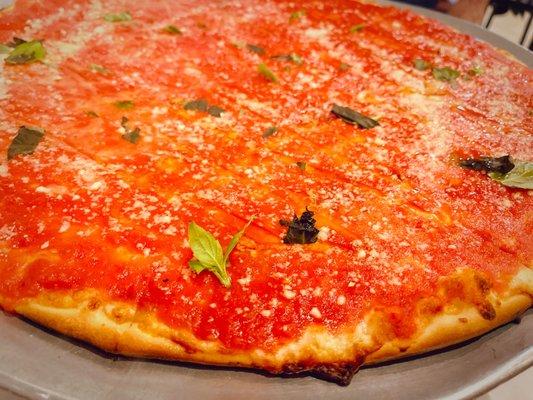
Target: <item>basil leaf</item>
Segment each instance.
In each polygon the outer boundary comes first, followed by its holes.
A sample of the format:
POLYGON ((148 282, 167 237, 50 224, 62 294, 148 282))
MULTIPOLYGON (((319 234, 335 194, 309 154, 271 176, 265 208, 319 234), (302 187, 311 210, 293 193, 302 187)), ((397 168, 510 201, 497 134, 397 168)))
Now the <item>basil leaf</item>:
POLYGON ((467 73, 468 75, 474 77, 472 76, 477 76, 481 75, 484 71, 482 67, 479 66, 475 66, 473 67, 467 71, 467 73))
POLYGON ((276 75, 270 70, 266 64, 262 63, 258 65, 258 72, 262 75, 267 79, 273 82, 278 82, 278 79, 276 75))
POLYGON ((282 61, 292 62, 299 65, 302 64, 303 60, 298 54, 294 53, 289 53, 291 54, 282 54, 276 55, 271 57, 271 59, 282 61))
POLYGON ((252 217, 244 227, 238 232, 234 235, 226 248, 224 252, 224 257, 223 261, 225 265, 226 264, 228 260, 229 256, 236 246, 244 234, 246 230, 250 225, 255 218, 256 217, 252 217))
POLYGON ((205 112, 215 117, 221 117, 221 114, 226 111, 217 106, 213 105, 209 105, 207 101, 203 99, 197 99, 199 100, 190 101, 185 104, 184 107, 185 110, 189 110, 205 112))
POLYGON ((306 162, 303 162, 300 161, 296 162, 297 167, 301 169, 303 172, 306 168, 306 162))
POLYGON ((202 99, 197 99, 199 100, 190 101, 185 104, 184 107, 185 110, 193 110, 198 111, 207 112, 209 105, 206 100, 202 99))
POLYGON ((255 53, 259 55, 263 55, 265 52, 265 50, 263 48, 256 45, 250 44, 246 44, 247 49, 250 51, 255 53))
POLYGON ((19 45, 28 42, 25 40, 17 37, 13 37, 12 41, 7 43, 6 42, 6 46, 13 48, 17 47, 19 45))
POLYGON ((193 252, 194 256, 201 264, 206 265, 215 266, 220 268, 224 268, 223 256, 224 257, 222 248, 220 244, 213 235, 192 221, 188 228, 189 244, 193 252))
POLYGON ((90 70, 94 72, 97 72, 102 74, 106 74, 109 72, 108 69, 98 64, 90 64, 89 67, 90 70))
POLYGON ((129 100, 120 100, 122 101, 118 101, 114 102, 114 105, 118 108, 122 110, 128 110, 133 108, 134 106, 134 105, 133 101, 129 100))
POLYGON ((207 109, 207 113, 215 117, 219 118, 223 112, 225 112, 226 111, 217 106, 212 105, 207 109))
POLYGON ((470 158, 459 161, 459 165, 464 168, 479 171, 491 172, 495 172, 505 174, 510 171, 514 168, 514 164, 511 159, 509 155, 507 155, 500 157, 496 158, 490 157, 470 158))
POLYGON ((278 128, 274 126, 270 126, 272 127, 267 128, 262 135, 263 138, 267 138, 271 136, 278 131, 278 128))
POLYGON ((493 179, 497 181, 506 186, 525 189, 533 189, 533 162, 528 162, 516 161, 513 169, 507 173, 491 172, 488 175, 493 179))
POLYGON ((365 25, 366 24, 360 23, 355 25, 350 28, 350 33, 360 32, 360 31, 364 29, 365 25))
POLYGON ((453 81, 459 77, 460 76, 460 72, 449 67, 438 68, 434 67, 432 71, 434 78, 441 81, 445 81, 449 82, 453 81))
POLYGON ((341 62, 339 65, 339 70, 344 71, 345 71, 351 68, 351 65, 344 62, 341 62))
POLYGON ((124 12, 116 13, 109 13, 105 15, 103 17, 105 21, 114 23, 119 22, 131 21, 133 19, 132 18, 131 14, 127 11, 122 11, 124 12))
POLYGON ((43 60, 46 55, 46 50, 42 44, 42 42, 38 40, 34 40, 29 42, 24 42, 16 46, 9 54, 5 61, 8 64, 24 64, 43 60))
POLYGON ((367 129, 372 128, 379 125, 378 121, 371 118, 367 117, 352 109, 348 107, 344 107, 334 104, 331 112, 335 115, 339 117, 347 123, 352 124, 356 124, 363 129, 367 129))
POLYGON ((304 16, 305 16, 306 12, 303 10, 299 10, 292 13, 291 14, 289 20, 291 22, 296 21, 300 19, 304 16))
POLYGON ((432 65, 428 62, 422 59, 415 59, 413 62, 413 64, 414 68, 420 71, 424 71, 430 68, 431 66, 432 65))
POLYGON ((174 35, 181 35, 182 33, 180 29, 174 25, 168 25, 163 28, 163 32, 174 35))
POLYGON ((140 138, 140 129, 137 127, 132 130, 131 131, 127 125, 128 121, 127 117, 123 116, 121 120, 121 125, 125 131, 125 132, 121 137, 125 140, 133 144, 136 144, 140 138))
POLYGON ((194 258, 189 261, 189 266, 194 272, 199 273, 206 269, 214 274, 225 287, 231 286, 231 279, 226 270, 226 266, 229 256, 236 246, 253 220, 253 216, 248 223, 238 232, 234 235, 224 252, 219 242, 215 239, 213 235, 192 221, 189 225, 188 234, 189 244, 193 253, 194 258))
POLYGON ((11 143, 8 148, 7 155, 8 160, 14 159, 13 158, 18 155, 25 155, 32 154, 35 150, 37 146, 43 138, 45 132, 41 128, 35 127, 31 127, 21 126, 18 131, 17 134, 11 143))
POLYGON ((316 242, 319 231, 315 226, 316 221, 313 217, 314 213, 306 209, 299 218, 295 215, 291 221, 283 220, 279 221, 280 225, 287 227, 287 231, 282 241, 287 244, 310 244, 316 242))

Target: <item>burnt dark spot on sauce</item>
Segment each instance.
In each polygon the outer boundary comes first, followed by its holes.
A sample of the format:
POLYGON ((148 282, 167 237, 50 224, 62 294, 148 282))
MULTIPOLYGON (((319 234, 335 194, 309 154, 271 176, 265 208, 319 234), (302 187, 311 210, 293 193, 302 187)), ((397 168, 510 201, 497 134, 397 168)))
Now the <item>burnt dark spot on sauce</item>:
POLYGON ((509 172, 514 168, 514 164, 511 159, 509 155, 494 158, 490 157, 470 158, 459 161, 459 165, 464 168, 479 171, 491 172, 495 172, 505 174, 509 172))
POLYGON ((316 221, 314 218, 314 213, 306 209, 299 218, 295 215, 291 221, 285 220, 279 220, 280 224, 288 228, 283 240, 284 243, 289 244, 308 244, 316 242, 319 231, 315 225, 316 221))

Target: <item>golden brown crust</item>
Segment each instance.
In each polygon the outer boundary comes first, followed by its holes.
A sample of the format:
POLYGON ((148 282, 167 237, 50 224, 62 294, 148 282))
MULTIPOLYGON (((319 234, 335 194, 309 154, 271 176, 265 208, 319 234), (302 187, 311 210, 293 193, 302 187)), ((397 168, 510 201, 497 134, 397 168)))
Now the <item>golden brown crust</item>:
POLYGON ((347 330, 333 334, 320 326, 311 327, 296 341, 289 343, 270 353, 261 350, 235 351, 223 347, 220 343, 200 340, 184 329, 173 329, 160 322, 153 314, 137 310, 129 304, 106 300, 97 291, 87 291, 75 293, 51 293, 18 301, 14 308, 17 313, 64 334, 89 342, 108 352, 132 356, 176 360, 207 364, 239 366, 264 369, 274 373, 294 373, 309 371, 340 383, 348 383, 361 364, 371 364, 421 353, 451 345, 483 334, 516 318, 532 305, 533 270, 523 267, 511 281, 505 295, 488 294, 487 299, 493 307, 494 315, 485 315, 477 303, 452 302, 429 319, 419 321, 420 325, 416 334, 406 339, 392 338, 383 335, 384 327, 378 316, 380 312, 376 310, 369 313, 365 320, 347 330))

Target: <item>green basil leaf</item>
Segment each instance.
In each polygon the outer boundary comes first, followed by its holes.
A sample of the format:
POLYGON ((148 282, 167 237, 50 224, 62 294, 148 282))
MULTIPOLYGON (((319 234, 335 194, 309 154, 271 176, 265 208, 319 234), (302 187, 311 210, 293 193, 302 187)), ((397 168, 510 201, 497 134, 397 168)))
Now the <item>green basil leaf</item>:
POLYGON ((339 117, 347 123, 352 124, 357 124, 360 128, 367 129, 372 128, 379 125, 379 122, 356 111, 348 107, 344 107, 334 104, 331 112, 335 115, 339 117))
POLYGON ((27 41, 21 38, 17 37, 13 37, 12 41, 7 43, 6 42, 6 46, 13 48, 17 47, 19 45, 27 42, 27 41))
POLYGON ((122 101, 118 101, 114 102, 115 107, 116 107, 122 110, 128 110, 133 108, 134 106, 134 105, 133 101, 129 100, 120 100, 122 101))
POLYGON ((482 67, 478 66, 475 66, 473 67, 467 71, 467 74, 472 77, 482 75, 484 71, 482 67))
POLYGON ((85 112, 86 115, 94 118, 98 118, 100 116, 97 113, 91 110, 89 110, 85 112))
POLYGON ((209 105, 206 100, 202 99, 197 99, 199 100, 190 101, 185 104, 184 107, 185 110, 193 110, 198 111, 207 112, 209 105))
POLYGON ((298 54, 294 53, 289 53, 291 54, 282 54, 276 55, 271 57, 271 59, 282 61, 292 62, 299 65, 302 64, 303 60, 298 54))
POLYGON ((301 169, 303 172, 306 168, 306 162, 303 162, 300 161, 296 162, 297 167, 301 169))
POLYGON ((514 168, 510 171, 504 174, 496 172, 490 172, 488 175, 493 179, 497 181, 506 186, 525 189, 533 189, 533 162, 514 161, 514 168))
POLYGON ((121 125, 125 131, 125 133, 121 135, 123 139, 133 144, 136 144, 140 138, 140 129, 137 127, 132 130, 127 126, 128 121, 127 117, 123 116, 121 120, 121 125))
POLYGON ((265 50, 261 47, 256 45, 250 44, 246 44, 247 49, 252 52, 253 52, 259 55, 263 55, 265 52, 265 50))
POLYGON ((266 64, 262 63, 258 65, 258 72, 262 75, 267 79, 273 82, 278 82, 278 79, 276 75, 270 70, 266 64))
POLYGON ((351 65, 344 62, 341 62, 339 65, 339 70, 344 71, 345 71, 351 68, 351 65))
POLYGON ((193 253, 194 258, 189 261, 189 266, 194 272, 199 273, 205 269, 213 273, 225 287, 231 286, 231 279, 227 272, 226 268, 227 260, 239 241, 242 237, 254 218, 252 218, 241 230, 234 235, 224 253, 218 240, 215 239, 213 235, 192 221, 189 225, 188 234, 189 244, 193 253))
POLYGON ((432 71, 434 78, 438 80, 443 81, 451 82, 458 78, 460 76, 460 72, 449 67, 438 68, 434 67, 432 71))
POLYGON ((184 105, 184 109, 187 110, 198 111, 205 112, 215 117, 221 117, 221 115, 225 110, 215 105, 210 105, 206 100, 202 99, 192 100, 188 102, 184 105))
POLYGON ((196 259, 202 264, 207 265, 216 266, 220 268, 224 268, 223 261, 223 251, 220 244, 213 235, 192 221, 188 228, 189 244, 196 259))
POLYGON ((32 154, 35 150, 37 146, 43 138, 45 132, 41 128, 35 127, 31 127, 21 126, 18 131, 17 134, 11 143, 8 148, 7 155, 8 160, 14 159, 13 158, 18 155, 25 155, 32 154))
POLYGON ((89 67, 90 70, 94 72, 97 72, 102 74, 106 74, 109 72, 108 69, 98 64, 90 64, 89 67))
POLYGON ((212 116, 219 118, 223 112, 225 112, 226 111, 217 106, 212 105, 207 109, 207 113, 211 115, 212 116))
POLYGON ((300 19, 304 16, 305 16, 306 12, 303 10, 299 10, 292 13, 291 14, 289 20, 291 22, 296 21, 300 19))
POLYGON ((195 259, 193 259, 189 261, 189 266, 194 272, 199 273, 203 271, 203 270, 207 268, 199 261, 195 259))
POLYGON ((248 222, 240 231, 235 234, 229 243, 224 252, 224 264, 226 264, 229 257, 229 256, 236 246, 244 234, 246 230, 250 225, 255 218, 256 217, 252 217, 248 222))
POLYGON ((24 64, 43 60, 46 55, 46 50, 42 44, 42 42, 38 40, 32 40, 34 41, 24 42, 16 46, 9 54, 5 61, 8 64, 24 64))
POLYGON ((366 25, 362 23, 354 25, 350 29, 350 33, 352 33, 359 32, 363 30, 365 26, 366 25))
POLYGON ((116 13, 109 13, 105 15, 103 17, 105 21, 114 23, 119 22, 124 22, 133 20, 131 14, 127 11, 122 11, 124 12, 116 13))
POLYGON ((182 33, 182 32, 179 28, 174 25, 168 25, 163 28, 163 32, 174 35, 181 35, 182 33))
POLYGON ((267 128, 262 135, 263 138, 267 138, 271 136, 278 131, 278 128, 274 126, 270 126, 272 127, 267 128))
POLYGON ((424 71, 430 68, 431 66, 431 64, 425 60, 421 59, 415 59, 413 62, 413 64, 414 68, 420 71, 424 71))

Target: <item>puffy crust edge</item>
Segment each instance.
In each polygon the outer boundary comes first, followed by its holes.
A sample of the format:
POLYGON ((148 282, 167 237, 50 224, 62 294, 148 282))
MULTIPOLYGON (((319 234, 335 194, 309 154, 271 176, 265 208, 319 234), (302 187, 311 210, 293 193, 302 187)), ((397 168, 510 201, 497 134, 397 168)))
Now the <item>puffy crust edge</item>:
MULTIPOLYGON (((306 371, 341 384, 348 384, 353 375, 362 364, 372 364, 422 353, 455 344, 483 334, 516 318, 533 305, 533 270, 523 267, 510 282, 510 289, 506 295, 490 295, 494 313, 490 318, 482 316, 478 306, 464 302, 440 311, 423 323, 412 337, 406 339, 390 338, 383 339, 383 327, 378 309, 369 312, 364 320, 348 329, 334 334, 319 325, 310 326, 299 339, 288 343, 271 352, 258 349, 234 351, 217 342, 197 339, 189 330, 171 328, 159 321, 154 313, 138 310, 130 304, 108 300, 95 289, 69 293, 48 292, 36 297, 19 300, 14 306, 15 312, 63 334, 88 342, 108 352, 130 356, 184 361, 204 364, 258 368, 277 374, 292 374, 306 371)), ((1 305, 5 299, 0 298, 1 305)))

